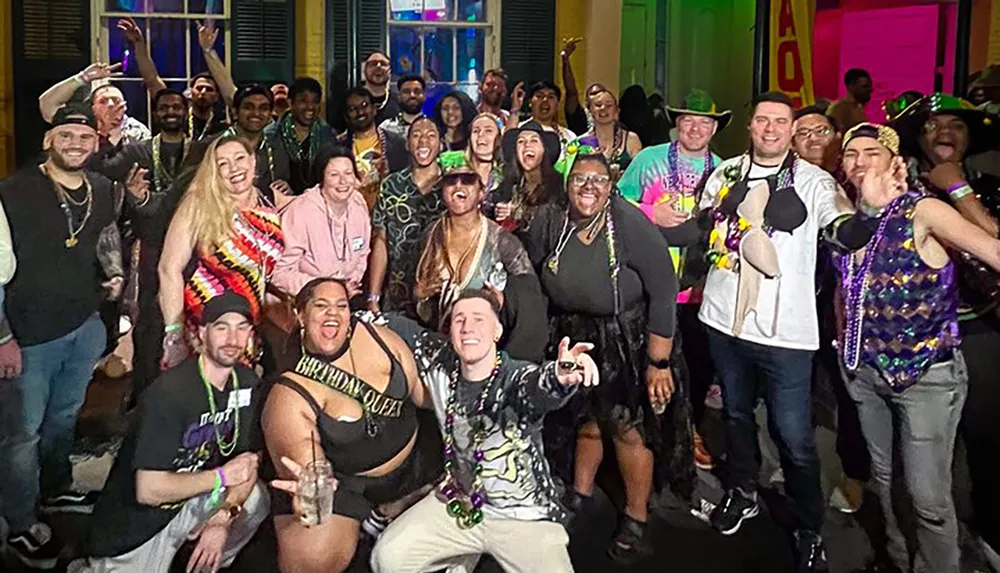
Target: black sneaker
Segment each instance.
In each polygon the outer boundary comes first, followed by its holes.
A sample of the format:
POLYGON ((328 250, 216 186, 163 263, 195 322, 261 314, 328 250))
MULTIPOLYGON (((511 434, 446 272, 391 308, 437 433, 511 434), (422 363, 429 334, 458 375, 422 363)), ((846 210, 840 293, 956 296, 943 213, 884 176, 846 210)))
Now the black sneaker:
POLYGON ((722 500, 711 512, 710 519, 712 526, 723 535, 732 535, 738 531, 744 520, 757 516, 759 512, 756 491, 748 494, 738 487, 726 492, 722 500))
POLYGON ((74 491, 68 491, 57 495, 43 499, 40 504, 40 512, 47 514, 60 513, 91 514, 93 510, 100 493, 99 491, 80 492, 74 491))
POLYGON ((27 530, 19 533, 13 534, 7 540, 7 550, 28 567, 43 570, 55 569, 61 548, 61 544, 55 539, 48 525, 41 523, 36 523, 27 530))
POLYGON ((829 569, 825 551, 821 537, 817 534, 810 531, 800 530, 795 533, 796 545, 796 551, 798 562, 798 566, 797 573, 828 573, 829 569))

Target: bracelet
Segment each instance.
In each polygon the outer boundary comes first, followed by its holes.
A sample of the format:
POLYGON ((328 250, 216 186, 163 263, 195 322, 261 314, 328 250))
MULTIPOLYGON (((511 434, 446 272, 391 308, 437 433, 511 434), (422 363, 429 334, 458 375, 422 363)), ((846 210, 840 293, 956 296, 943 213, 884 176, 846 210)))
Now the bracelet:
POLYGON ((947 189, 947 193, 952 200, 956 201, 975 192, 973 190, 965 181, 951 186, 947 189))
POLYGON ((221 467, 216 469, 217 476, 219 479, 223 488, 227 486, 225 476, 222 468, 221 467))
POLYGON ((164 329, 164 333, 170 333, 177 332, 181 331, 183 327, 183 323, 174 323, 166 326, 164 329))
POLYGON ((370 293, 372 294, 367 295, 366 300, 369 303, 376 303, 380 302, 380 298, 381 298, 380 294, 374 293, 370 293))
POLYGON ((79 73, 72 76, 72 80, 80 86, 88 85, 87 82, 82 72, 79 73))

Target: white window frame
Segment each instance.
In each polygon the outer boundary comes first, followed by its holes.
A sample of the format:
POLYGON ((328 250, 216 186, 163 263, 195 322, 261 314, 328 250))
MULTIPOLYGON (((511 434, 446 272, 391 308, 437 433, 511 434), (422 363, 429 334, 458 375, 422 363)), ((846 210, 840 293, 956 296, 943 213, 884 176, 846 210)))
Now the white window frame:
MULTIPOLYGON (((386 0, 386 33, 385 44, 388 57, 392 62, 391 45, 392 28, 413 28, 419 30, 433 28, 445 28, 452 29, 452 81, 434 83, 451 85, 468 84, 458 77, 458 31, 472 28, 485 31, 483 73, 498 66, 500 59, 500 42, 501 0, 487 0, 485 20, 473 22, 458 20, 424 21, 410 21, 392 20, 392 0, 386 0)), ((424 61, 425 55, 424 34, 419 32, 420 42, 420 56, 418 74, 425 75, 424 61)), ((458 14, 459 0, 447 0, 452 6, 452 14, 458 14)), ((483 78, 479 76, 478 81, 482 82, 483 78)))
MULTIPOLYGON (((111 19, 127 17, 144 20, 143 38, 151 49, 151 41, 149 23, 151 19, 167 19, 200 21, 210 17, 225 24, 223 28, 225 50, 221 56, 228 67, 231 61, 232 19, 232 0, 215 0, 222 3, 223 10, 221 14, 189 13, 190 0, 183 0, 184 12, 134 12, 110 11, 105 9, 106 0, 91 0, 91 29, 97 32, 93 35, 91 50, 93 61, 110 62, 109 24, 111 19)), ((192 45, 190 32, 185 37, 185 77, 168 77, 160 75, 164 83, 181 82, 188 86, 192 75, 191 68, 192 45)), ((152 98, 146 89, 147 127, 152 128, 152 98)), ((145 87, 142 78, 123 77, 114 80, 114 83, 138 83, 145 87)), ((196 44, 194 48, 200 51, 200 47, 196 44)))

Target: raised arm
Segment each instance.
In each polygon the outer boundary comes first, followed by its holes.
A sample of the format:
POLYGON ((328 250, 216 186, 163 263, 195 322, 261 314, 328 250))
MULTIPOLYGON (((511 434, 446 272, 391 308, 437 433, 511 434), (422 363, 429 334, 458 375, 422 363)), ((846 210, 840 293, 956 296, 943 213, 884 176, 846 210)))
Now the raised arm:
POLYGON ((1000 240, 991 236, 977 225, 969 221, 956 210, 938 199, 926 198, 917 203, 915 214, 917 223, 925 227, 937 239, 974 256, 1000 273, 1000 240))
POLYGON ((39 97, 39 106, 42 117, 46 122, 51 122, 57 110, 64 105, 69 102, 76 90, 99 80, 121 77, 121 63, 111 64, 111 65, 98 62, 90 65, 82 71, 52 86, 39 97))
POLYGON ((138 69, 151 98, 155 98, 156 94, 166 88, 166 84, 159 75, 149 52, 148 46, 145 42, 139 27, 132 17, 123 17, 118 20, 118 29, 122 31, 126 38, 133 46, 138 69))
POLYGON ((231 108, 237 88, 230 72, 214 48, 220 31, 215 27, 214 20, 209 19, 203 24, 198 24, 199 43, 203 50, 207 67, 216 83, 227 106, 231 108))
POLYGON ((571 57, 582 38, 569 38, 564 41, 563 48, 560 54, 562 65, 562 77, 565 91, 564 110, 567 117, 576 111, 580 106, 579 95, 571 63, 571 57))

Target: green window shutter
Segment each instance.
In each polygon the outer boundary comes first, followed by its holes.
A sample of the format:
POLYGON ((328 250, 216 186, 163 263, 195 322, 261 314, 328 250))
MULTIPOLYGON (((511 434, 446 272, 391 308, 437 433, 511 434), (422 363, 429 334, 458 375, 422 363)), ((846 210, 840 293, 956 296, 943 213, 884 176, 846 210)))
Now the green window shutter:
POLYGON ((508 86, 511 91, 518 81, 530 81, 554 79, 555 34, 555 0, 503 0, 501 7, 501 65, 511 78, 508 86))
POLYGON ((231 51, 233 76, 238 84, 254 81, 266 82, 279 80, 289 82, 294 77, 294 4, 292 0, 237 0, 232 3, 233 9, 232 31, 233 45, 231 51))
POLYGON ((17 164, 21 165, 34 158, 41 149, 43 135, 47 128, 39 113, 38 97, 51 86, 82 70, 91 63, 91 43, 90 2, 75 0, 13 0, 12 12, 15 124, 14 144, 17 164))

